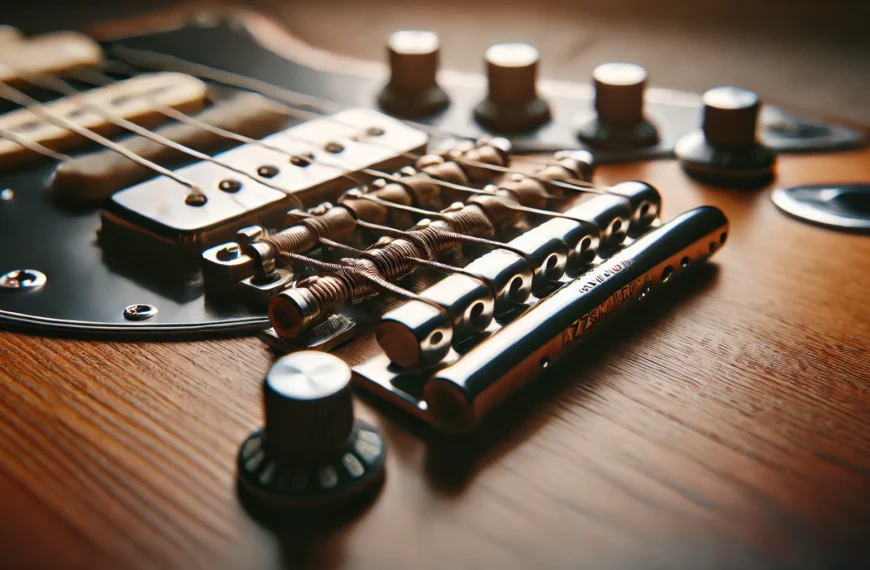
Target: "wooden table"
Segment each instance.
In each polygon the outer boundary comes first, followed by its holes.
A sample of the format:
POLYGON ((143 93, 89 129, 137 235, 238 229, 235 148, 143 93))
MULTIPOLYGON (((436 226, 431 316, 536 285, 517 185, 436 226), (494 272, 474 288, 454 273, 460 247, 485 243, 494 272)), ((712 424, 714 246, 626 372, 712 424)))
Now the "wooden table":
MULTIPOLYGON (((0 333, 3 355, 0 436, 0 548, 7 568, 268 568, 286 566, 390 568, 496 567, 685 568, 828 568, 870 560, 870 357, 870 308, 866 300, 870 240, 804 225, 779 214, 765 193, 713 190, 689 182, 672 161, 601 169, 605 182, 639 177, 658 185, 665 198, 665 218, 704 202, 722 207, 731 218, 731 235, 714 268, 684 282, 629 318, 629 322, 568 360, 467 442, 444 442, 413 422, 358 400, 357 414, 380 425, 389 440, 388 479, 378 499, 364 514, 333 531, 273 533, 255 523, 236 502, 233 457, 242 438, 261 422, 260 381, 271 360, 263 344, 252 338, 184 343, 93 343, 0 333)), ((870 151, 782 158, 780 184, 826 180, 836 160, 837 179, 867 179, 870 151)))

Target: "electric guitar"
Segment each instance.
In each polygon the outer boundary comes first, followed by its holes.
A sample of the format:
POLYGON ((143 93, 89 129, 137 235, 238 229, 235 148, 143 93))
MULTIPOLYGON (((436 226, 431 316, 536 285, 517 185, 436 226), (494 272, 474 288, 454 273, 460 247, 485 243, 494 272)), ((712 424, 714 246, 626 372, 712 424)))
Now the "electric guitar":
POLYGON ((398 31, 388 39, 386 66, 321 55, 256 13, 235 12, 155 27, 103 26, 85 33, 61 31, 26 37, 10 27, 0 33, 0 229, 0 321, 4 351, 3 495, 33 516, 7 533, 13 566, 269 567, 279 564, 409 566, 450 564, 577 566, 589 544, 590 565, 697 567, 723 547, 722 567, 792 560, 801 547, 775 520, 804 526, 823 496, 832 516, 867 516, 848 496, 869 496, 865 460, 868 313, 860 284, 867 273, 868 157, 862 128, 769 105, 748 89, 720 85, 699 96, 648 85, 647 70, 631 63, 602 63, 588 86, 539 78, 539 52, 527 43, 500 43, 486 50, 484 76, 439 70, 439 37, 426 31, 398 31), (29 537, 39 527, 64 538, 56 559, 29 537), (754 552, 764 544, 748 522, 788 545, 786 555, 754 552), (691 543, 672 554, 677 535, 691 543))

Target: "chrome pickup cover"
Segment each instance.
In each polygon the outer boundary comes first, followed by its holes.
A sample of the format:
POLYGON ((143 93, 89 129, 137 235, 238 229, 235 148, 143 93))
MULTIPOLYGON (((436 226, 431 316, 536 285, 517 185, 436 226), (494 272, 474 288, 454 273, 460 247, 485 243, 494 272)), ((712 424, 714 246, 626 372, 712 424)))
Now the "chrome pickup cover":
POLYGON ((341 191, 356 185, 355 179, 368 179, 359 171, 372 167, 392 171, 411 161, 406 154, 423 150, 428 140, 425 133, 372 110, 352 109, 301 124, 262 139, 268 145, 287 151, 282 153, 254 144, 243 145, 215 156, 216 160, 250 174, 254 179, 243 176, 229 168, 210 162, 199 162, 177 170, 179 175, 197 184, 207 199, 205 205, 193 206, 186 203, 187 188, 168 178, 160 176, 114 194, 103 216, 103 238, 110 234, 114 240, 121 231, 127 239, 132 231, 154 237, 161 241, 183 246, 191 252, 198 252, 228 237, 240 227, 253 224, 273 226, 281 220, 287 210, 302 201, 309 203, 332 199, 341 191), (302 167, 289 162, 289 154, 307 158, 314 154, 313 161, 302 167), (233 181, 233 191, 221 190, 223 181, 233 181))

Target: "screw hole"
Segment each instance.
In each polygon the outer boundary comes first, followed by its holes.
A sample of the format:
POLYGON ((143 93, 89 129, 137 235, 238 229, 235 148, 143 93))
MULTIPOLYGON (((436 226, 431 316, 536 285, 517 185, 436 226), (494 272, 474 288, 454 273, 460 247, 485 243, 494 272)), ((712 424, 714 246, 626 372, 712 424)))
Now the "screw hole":
POLYGON ((663 269, 661 277, 661 281, 664 283, 668 281, 671 277, 673 273, 673 268, 670 264, 663 269))
POLYGON ((484 310, 484 305, 482 302, 478 302, 473 304, 470 311, 470 315, 471 319, 478 319, 482 314, 484 310))
POLYGON ((689 257, 683 257, 680 262, 680 266, 683 270, 684 269, 688 266, 690 259, 689 261, 689 257))
POLYGON ((523 285, 523 281, 522 277, 517 276, 512 279, 509 286, 509 296, 513 297, 517 296, 521 290, 523 285))
POLYGON ((556 271, 559 261, 559 257, 555 254, 551 254, 547 259, 545 266, 545 270, 548 277, 552 277, 552 274, 556 271))
POLYGON ((550 363, 550 360, 548 356, 545 356, 540 359, 540 365, 542 369, 547 369, 550 363))
POLYGON ((724 244, 727 238, 727 232, 722 232, 719 237, 719 240, 720 244, 724 244))
POLYGON ((649 215, 651 208, 651 207, 650 203, 646 202, 644 202, 639 210, 640 218, 645 218, 649 215))
POLYGON ((649 282, 646 282, 643 287, 640 294, 640 299, 644 299, 649 293, 651 289, 651 286, 649 282))
POLYGON ((376 126, 372 126, 374 127, 370 127, 365 131, 367 136, 374 137, 380 136, 384 134, 385 130, 381 128, 376 126))
POLYGON ((621 220, 617 219, 612 223, 611 228, 611 234, 615 234, 619 232, 622 228, 623 224, 621 220))
POLYGON ((334 154, 338 154, 344 151, 344 146, 339 143, 335 142, 329 142, 324 146, 324 150, 330 153, 334 154))
POLYGON ((436 345, 440 344, 444 337, 443 333, 439 331, 435 331, 430 337, 430 342, 432 345, 436 345))

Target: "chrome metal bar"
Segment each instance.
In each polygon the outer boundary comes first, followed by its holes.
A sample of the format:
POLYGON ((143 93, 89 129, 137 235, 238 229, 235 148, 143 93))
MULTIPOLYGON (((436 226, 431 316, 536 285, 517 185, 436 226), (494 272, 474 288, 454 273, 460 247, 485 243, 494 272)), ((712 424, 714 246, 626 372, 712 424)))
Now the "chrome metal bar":
POLYGON ((630 308, 648 297, 651 292, 667 284, 693 266, 705 261, 722 246, 728 234, 728 219, 716 207, 702 207, 687 212, 645 235, 596 267, 571 281, 461 356, 455 354, 438 370, 426 372, 396 371, 388 368, 388 358, 378 358, 354 368, 358 386, 372 390, 417 416, 450 433, 463 433, 471 430, 511 394, 531 382, 553 363, 564 357, 630 308))

